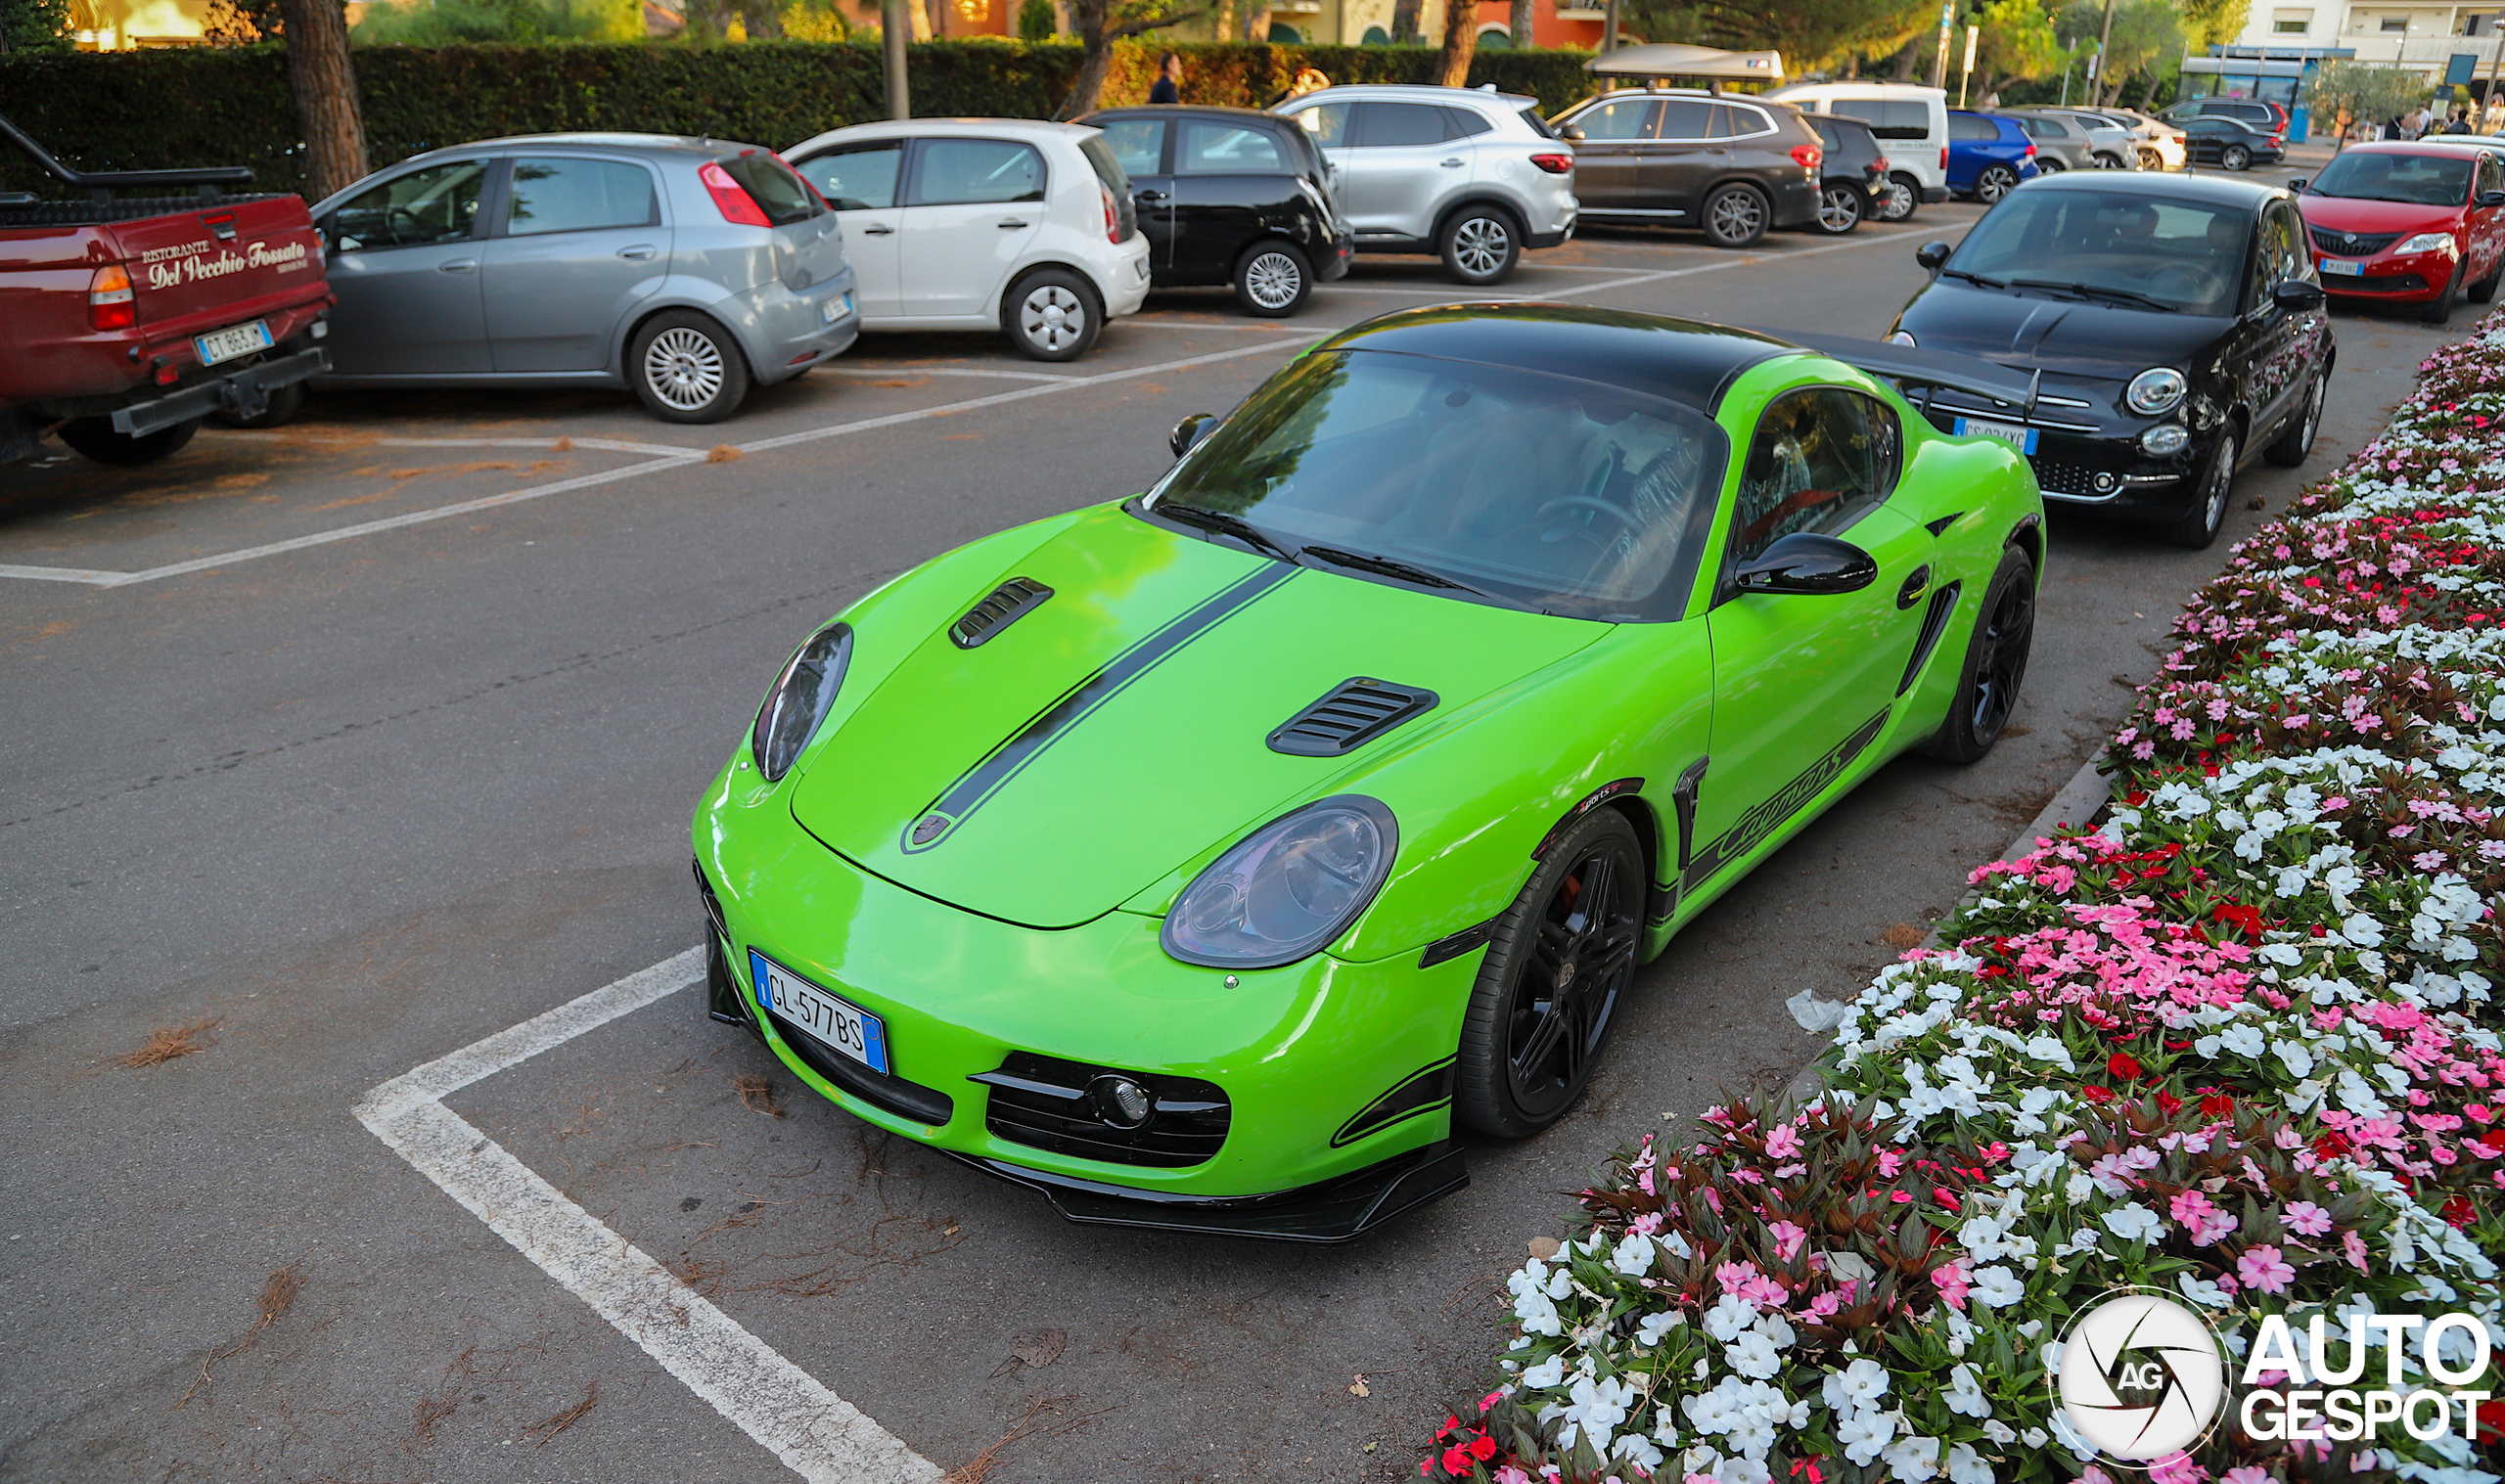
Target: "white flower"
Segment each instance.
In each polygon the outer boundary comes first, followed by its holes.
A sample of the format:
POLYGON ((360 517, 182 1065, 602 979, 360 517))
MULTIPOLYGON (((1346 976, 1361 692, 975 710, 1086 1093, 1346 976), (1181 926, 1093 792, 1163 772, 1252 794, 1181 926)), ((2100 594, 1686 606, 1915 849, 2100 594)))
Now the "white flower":
POLYGON ((2264 1054, 2266 1039, 2258 1028, 2249 1023, 2240 1023, 2222 1032, 2216 1039, 2223 1048, 2240 1056, 2256 1059, 2264 1054))
POLYGON ((1532 1389, 1552 1389, 1562 1384, 1564 1376, 1564 1362, 1562 1356, 1553 1356, 1528 1368, 1523 1372, 1522 1381, 1525 1387, 1532 1389))
POLYGON ((1704 1317, 1703 1326, 1717 1341, 1728 1342, 1734 1339, 1754 1322, 1758 1311, 1754 1304, 1736 1294, 1725 1294, 1704 1317))
POLYGON ((1981 1423, 1981 1430, 1997 1445, 2005 1446, 2016 1440, 2018 1436, 2016 1431, 1998 1420, 1986 1418, 1981 1423))
POLYGON ((1942 1308, 1939 1312, 1940 1321, 1947 1334, 1947 1344, 1952 1356, 1963 1356, 1973 1339, 1975 1332, 1973 1326, 1959 1310, 1942 1308))
POLYGON ((2017 1303, 2025 1297, 2026 1285, 2011 1269, 1995 1265, 1978 1270, 1973 1276, 1970 1293, 1978 1302, 1994 1309, 2005 1308, 2017 1303))
POLYGON ((1595 1379, 1587 1376, 1575 1379, 1570 1390, 1571 1401, 1565 1416, 1571 1423, 1581 1429, 1596 1451, 1606 1452, 1613 1429, 1624 1421, 1629 1407, 1636 1397, 1635 1388, 1619 1378, 1595 1379))
POLYGON ((1950 1484, 1993 1484, 1995 1475, 1988 1463, 1967 1443, 1953 1444, 1949 1453, 1947 1471, 1950 1484))
POLYGON ((1617 1244, 1612 1256, 1612 1266, 1620 1274, 1631 1277, 1639 1277, 1650 1271, 1654 1266, 1656 1245, 1650 1237, 1630 1231, 1617 1244))
POLYGON ((2125 1240, 2150 1240, 2156 1238, 2163 1228, 2156 1213, 2137 1203, 2129 1203, 2108 1211, 2102 1217, 2103 1224, 2116 1236, 2125 1240))
POLYGON ((1714 1467, 1711 1476, 1719 1484, 1770 1484, 1772 1476, 1770 1467, 1760 1460, 1744 1458, 1720 1460, 1714 1467))
POLYGON ((1915 1434, 1894 1442, 1883 1452, 1895 1479, 1904 1484, 1920 1484, 1936 1473, 1940 1445, 1939 1439, 1915 1434))
POLYGON ((1742 1334, 1726 1347, 1726 1360, 1732 1370, 1744 1376, 1759 1379, 1770 1378, 1780 1371, 1782 1362, 1776 1347, 1760 1329, 1753 1328, 1742 1334))
POLYGON ((2177 1285, 2188 1300, 2205 1307, 2221 1308, 2228 1306, 2229 1297, 2219 1284, 2199 1278, 2190 1271, 2178 1275, 2177 1285))
POLYGON ((1851 1413, 1841 1419, 1836 1435, 1848 1460, 1856 1464, 1867 1465, 1877 1461, 1896 1432, 1894 1416, 1874 1410, 1851 1413))
POLYGON ((1639 1323, 1637 1343, 1642 1349, 1658 1345, 1668 1330, 1685 1323, 1686 1317, 1683 1311, 1668 1311, 1648 1316, 1639 1323))
POLYGON ((1662 1460, 1662 1451, 1640 1434, 1630 1433, 1617 1439, 1611 1450, 1618 1459, 1633 1462, 1648 1471, 1657 1467, 1662 1460))
POLYGON ((2284 1040, 2276 1045, 2275 1052, 2291 1075, 2300 1080, 2309 1077, 2314 1069, 2315 1059, 2311 1051, 2298 1041, 2284 1040))
POLYGON ((1543 1292, 1532 1290, 1517 1297, 1513 1311, 1527 1332, 1554 1336, 1562 1333, 1563 1326, 1553 1301, 1543 1292))
POLYGON ((1953 1367, 1950 1376, 1950 1387, 1944 1399, 1946 1405, 1952 1413, 1979 1419, 1989 1416, 1991 1408, 1972 1368, 1964 1363, 1953 1367))
POLYGON ((1797 1333, 1779 1311, 1770 1311, 1759 1318, 1754 1327, 1755 1331, 1764 1336, 1773 1347, 1778 1350, 1790 1348, 1796 1341, 1797 1333))
POLYGON ((1861 1357, 1840 1371, 1830 1372, 1823 1381, 1823 1396, 1829 1408, 1841 1415, 1875 1406, 1889 1391, 1890 1377, 1885 1367, 1872 1359, 1861 1357))

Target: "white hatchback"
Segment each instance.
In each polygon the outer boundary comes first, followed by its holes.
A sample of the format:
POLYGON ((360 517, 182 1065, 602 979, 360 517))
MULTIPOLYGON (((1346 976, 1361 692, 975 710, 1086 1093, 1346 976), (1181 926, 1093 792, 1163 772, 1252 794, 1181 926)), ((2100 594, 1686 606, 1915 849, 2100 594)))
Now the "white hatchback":
POLYGON ((839 214, 864 331, 999 329, 1025 355, 1054 362, 1074 359, 1093 344, 1107 320, 1138 312, 1150 285, 1150 245, 1136 227, 1128 179, 1096 129, 1032 119, 903 119, 820 133, 784 154, 839 214))

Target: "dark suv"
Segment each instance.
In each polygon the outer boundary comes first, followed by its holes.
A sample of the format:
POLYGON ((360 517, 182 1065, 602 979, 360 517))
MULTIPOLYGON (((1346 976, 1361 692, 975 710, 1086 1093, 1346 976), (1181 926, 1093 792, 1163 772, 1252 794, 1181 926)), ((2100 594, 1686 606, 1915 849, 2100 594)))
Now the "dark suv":
POLYGON ((1313 284, 1343 278, 1348 268, 1354 235, 1337 207, 1324 161, 1304 129, 1273 113, 1231 108, 1160 106, 1105 110, 1075 121, 1099 129, 1131 184, 1139 226, 1151 245, 1151 283, 1158 288, 1231 284, 1244 310, 1258 317, 1284 317, 1302 307, 1313 284))
POLYGON ((1890 187, 1890 164, 1868 123, 1850 116, 1803 113, 1803 120, 1818 134, 1824 154, 1821 164, 1820 208, 1813 225, 1824 234, 1839 236, 1850 233, 1871 214, 1874 202, 1890 187))
POLYGON ((1689 91, 1621 91, 1602 95, 1558 116, 1551 123, 1575 148, 1575 190, 1582 219, 1617 223, 1701 227, 1714 245, 1737 249, 1754 245, 1768 229, 1812 225, 1819 217, 1822 144, 1800 112, 1791 105, 1754 98, 1689 91))

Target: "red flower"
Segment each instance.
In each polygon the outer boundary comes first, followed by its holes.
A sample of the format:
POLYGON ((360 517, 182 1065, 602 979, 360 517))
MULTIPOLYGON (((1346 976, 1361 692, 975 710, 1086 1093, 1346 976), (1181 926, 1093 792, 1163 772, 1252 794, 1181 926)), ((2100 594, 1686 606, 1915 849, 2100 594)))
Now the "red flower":
POLYGON ((1465 1450, 1457 1446, 1446 1449, 1442 1456, 1441 1462, 1445 1472, 1455 1477, 1467 1477, 1473 1469, 1473 1460, 1465 1450))
POLYGON ((2107 1072, 2118 1080, 2128 1081, 2140 1076, 2142 1069, 2136 1059, 2124 1053, 2117 1052, 2110 1057, 2107 1063, 2107 1072))
POLYGON ((2233 1099, 2229 1095, 2214 1089, 2205 1090, 2200 1100, 2200 1110, 2206 1116, 2216 1118, 2231 1116, 2235 1106, 2233 1099))
POLYGON ((2480 1136, 2479 1143, 2492 1150, 2505 1150, 2505 1123, 2488 1128, 2480 1136))
POLYGON ((1452 1434, 1460 1428, 1461 1424, 1457 1415, 1448 1415, 1445 1423, 1437 1429, 1435 1435, 1435 1440, 1439 1442, 1452 1434))
POLYGON ((2182 1100, 2161 1089, 2155 1096, 2162 1111, 2166 1117, 2171 1118, 2183 1105, 2182 1100))
POLYGON ((2115 1096, 2111 1090, 2097 1085, 2087 1085, 2080 1088, 2081 1095, 2092 1102, 2100 1104, 2110 1102, 2115 1096))
POLYGON ((1492 1437, 1482 1433, 1471 1439, 1467 1447, 1468 1453, 1474 1458, 1482 1462, 1492 1459, 1497 1451, 1497 1445, 1492 1437))
POLYGON ((2313 1141, 2313 1147, 2318 1156, 2325 1159, 2343 1156, 2350 1152, 2353 1147, 2351 1141, 2343 1133, 2335 1130, 2325 1132, 2313 1141))
POLYGON ((2457 1194, 2445 1202, 2440 1212, 2443 1219, 2455 1229, 2466 1229, 2476 1218, 2476 1209, 2466 1196, 2457 1194))

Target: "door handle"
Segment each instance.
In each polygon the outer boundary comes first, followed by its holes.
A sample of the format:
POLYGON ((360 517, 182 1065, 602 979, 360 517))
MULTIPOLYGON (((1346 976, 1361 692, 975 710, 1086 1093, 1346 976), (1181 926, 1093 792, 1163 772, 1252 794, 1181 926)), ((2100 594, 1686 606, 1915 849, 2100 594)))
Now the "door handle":
POLYGON ((1461 158, 1445 158, 1438 163, 1444 168, 1460 167, 1464 162, 1461 158))
POLYGON ((622 258, 638 260, 647 260, 656 256, 657 248, 649 245, 637 245, 618 249, 616 255, 622 258))
POLYGON ((892 235, 895 229, 890 226, 875 224, 870 224, 861 229, 864 236, 878 236, 892 235))
POLYGON ((465 273, 474 270, 477 264, 475 259, 459 258, 444 261, 438 265, 438 270, 447 273, 465 273))
POLYGON ((1143 190, 1135 193, 1135 201, 1142 202, 1155 202, 1168 200, 1168 193, 1156 190, 1143 190))
POLYGON ((1003 229, 1015 229, 1024 228, 1030 224, 1026 220, 1013 217, 1001 219, 996 225, 1003 229))

